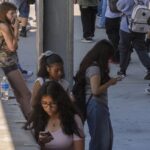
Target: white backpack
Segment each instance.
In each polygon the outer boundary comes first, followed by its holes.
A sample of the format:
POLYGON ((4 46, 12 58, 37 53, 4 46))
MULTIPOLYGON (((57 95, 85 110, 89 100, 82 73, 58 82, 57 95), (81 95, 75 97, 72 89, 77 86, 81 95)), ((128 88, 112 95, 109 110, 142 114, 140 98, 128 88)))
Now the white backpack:
POLYGON ((129 25, 129 30, 133 32, 144 33, 148 33, 146 32, 150 31, 150 9, 145 5, 144 5, 142 1, 138 0, 133 0, 135 1, 135 5, 132 12, 131 17, 129 20, 127 17, 128 27, 129 25))

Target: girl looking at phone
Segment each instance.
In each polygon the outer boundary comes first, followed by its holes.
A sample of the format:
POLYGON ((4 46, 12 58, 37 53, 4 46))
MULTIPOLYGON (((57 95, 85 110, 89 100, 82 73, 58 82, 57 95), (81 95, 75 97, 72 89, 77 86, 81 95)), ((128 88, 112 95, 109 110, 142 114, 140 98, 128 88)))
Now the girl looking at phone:
POLYGON ((84 140, 83 125, 81 120, 68 95, 67 93, 59 83, 55 81, 48 81, 43 84, 36 96, 37 102, 35 105, 30 117, 26 125, 26 128, 34 129, 35 137, 36 139, 43 149, 48 150, 84 150, 84 140))

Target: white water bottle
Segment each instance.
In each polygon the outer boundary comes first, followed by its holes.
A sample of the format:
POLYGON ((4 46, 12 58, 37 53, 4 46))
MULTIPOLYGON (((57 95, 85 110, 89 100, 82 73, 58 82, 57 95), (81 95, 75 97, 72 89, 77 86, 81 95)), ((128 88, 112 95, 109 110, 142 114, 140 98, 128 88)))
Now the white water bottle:
POLYGON ((1 81, 0 85, 1 89, 1 100, 8 100, 9 98, 9 84, 7 80, 6 76, 4 76, 1 81))

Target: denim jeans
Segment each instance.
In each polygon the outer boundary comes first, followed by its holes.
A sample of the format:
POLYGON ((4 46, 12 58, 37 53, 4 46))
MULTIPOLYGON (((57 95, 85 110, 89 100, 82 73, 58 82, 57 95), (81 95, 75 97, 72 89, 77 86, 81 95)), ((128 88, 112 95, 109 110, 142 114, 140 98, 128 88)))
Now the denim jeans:
POLYGON ((110 119, 108 106, 107 106, 104 104, 97 101, 93 98, 92 98, 89 103, 87 107, 87 121, 91 138, 89 145, 89 150, 112 150, 113 136, 113 132, 110 119))
POLYGON ((100 16, 101 16, 102 12, 102 7, 101 3, 102 5, 101 0, 99 0, 98 7, 98 11, 97 15, 100 16))
POLYGON ((121 30, 120 31, 120 39, 119 43, 120 59, 120 71, 125 72, 126 72, 127 68, 128 67, 131 53, 131 49, 133 48, 135 49, 140 60, 143 65, 147 70, 149 73, 150 71, 150 58, 148 54, 147 49, 145 42, 145 34, 141 33, 131 33, 125 32, 121 30))
POLYGON ((101 18, 99 20, 99 25, 100 27, 104 27, 105 25, 105 14, 107 6, 107 0, 101 0, 101 6, 102 4, 101 9, 102 9, 101 14, 101 18))

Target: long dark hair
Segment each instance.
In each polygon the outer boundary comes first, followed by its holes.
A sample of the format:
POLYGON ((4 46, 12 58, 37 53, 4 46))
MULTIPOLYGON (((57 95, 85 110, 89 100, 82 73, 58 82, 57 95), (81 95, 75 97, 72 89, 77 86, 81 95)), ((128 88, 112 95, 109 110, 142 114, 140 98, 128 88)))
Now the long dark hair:
MULTIPOLYGON (((62 58, 58 55, 54 53, 49 56, 45 56, 44 54, 40 60, 40 63, 39 70, 37 74, 38 77, 47 78, 49 77, 49 74, 47 70, 47 66, 51 65, 55 63, 59 63, 63 65, 64 64, 62 58)), ((64 77, 64 73, 63 76, 61 77, 64 77)))
POLYGON ((27 123, 25 126, 25 129, 34 129, 36 138, 38 141, 38 136, 40 131, 44 131, 50 117, 48 115, 44 110, 41 104, 41 100, 43 96, 51 96, 56 104, 58 108, 59 115, 61 122, 61 126, 64 133, 68 135, 73 135, 74 133, 81 137, 80 133, 75 120, 75 114, 78 114, 75 108, 68 95, 61 85, 55 81, 48 81, 50 82, 45 82, 41 88, 40 88, 39 92, 36 97, 37 98, 37 102, 32 112, 31 113, 27 123))
POLYGON ((4 2, 0 4, 0 21, 3 22, 4 22, 10 25, 12 23, 8 20, 6 15, 9 10, 13 10, 16 11, 17 9, 17 7, 13 4, 8 2, 4 2))
POLYGON ((109 74, 109 70, 108 63, 109 59, 113 56, 114 52, 114 48, 113 46, 108 40, 104 39, 96 43, 96 44, 86 55, 81 62, 80 65, 79 69, 74 78, 79 84, 80 82, 81 88, 84 88, 86 83, 85 79, 85 75, 86 69, 90 66, 94 65, 95 64, 100 68, 101 78, 101 84, 103 84, 109 80, 110 79, 109 74))

